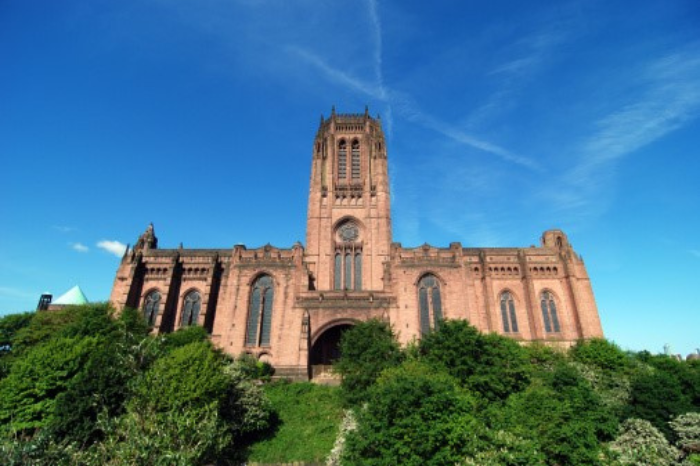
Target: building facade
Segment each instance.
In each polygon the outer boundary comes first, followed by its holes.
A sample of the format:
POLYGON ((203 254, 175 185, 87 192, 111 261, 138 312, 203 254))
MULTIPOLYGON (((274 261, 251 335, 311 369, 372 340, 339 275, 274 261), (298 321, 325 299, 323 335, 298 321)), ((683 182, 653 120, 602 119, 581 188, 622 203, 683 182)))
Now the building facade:
POLYGON ((132 248, 128 248, 117 271, 110 301, 119 309, 127 307, 140 308, 156 332, 169 332, 188 325, 204 325, 215 344, 233 355, 246 352, 275 365, 278 375, 300 378, 317 377, 337 356, 340 333, 357 322, 374 318, 389 321, 404 344, 435 327, 443 319, 465 319, 484 332, 495 332, 522 341, 542 341, 567 347, 580 339, 604 336, 586 267, 561 230, 550 230, 543 233, 539 248, 489 248, 465 247, 456 242, 443 249, 426 244, 410 249, 392 241, 390 200, 386 144, 380 120, 365 114, 336 114, 334 110, 329 118, 322 119, 313 144, 305 247, 298 243, 290 248, 264 247, 251 250, 240 244, 231 249, 160 249, 152 224, 132 248))

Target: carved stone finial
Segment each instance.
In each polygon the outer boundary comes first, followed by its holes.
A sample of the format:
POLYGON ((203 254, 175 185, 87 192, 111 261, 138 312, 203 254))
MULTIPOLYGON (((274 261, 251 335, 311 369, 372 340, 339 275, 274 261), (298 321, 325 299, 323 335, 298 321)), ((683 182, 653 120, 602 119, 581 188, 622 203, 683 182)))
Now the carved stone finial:
POLYGON ((140 235, 134 247, 134 252, 141 252, 144 250, 153 249, 157 249, 158 240, 155 234, 154 229, 153 223, 151 222, 144 233, 140 235))
POLYGON ((365 105, 365 114, 364 112, 365 117, 368 117, 369 115, 368 105, 365 105))
POLYGON ((335 105, 333 105, 332 108, 331 116, 335 116, 336 114, 335 105))

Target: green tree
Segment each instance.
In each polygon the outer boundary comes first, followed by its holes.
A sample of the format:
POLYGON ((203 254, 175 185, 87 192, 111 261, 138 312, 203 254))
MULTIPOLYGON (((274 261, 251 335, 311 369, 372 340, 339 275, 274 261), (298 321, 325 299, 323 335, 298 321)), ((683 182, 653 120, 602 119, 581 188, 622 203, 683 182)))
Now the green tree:
POLYGON ((399 344, 389 324, 379 320, 371 320, 359 323, 343 333, 340 342, 340 357, 333 367, 342 377, 341 388, 343 396, 347 403, 352 404, 365 401, 368 388, 373 384, 382 371, 388 368, 397 366, 402 361, 402 355, 399 344))
MULTIPOLYGON (((148 419, 155 424, 165 422, 172 413, 189 413, 193 419, 202 418, 216 423, 216 427, 211 427, 219 439, 210 449, 202 453, 202 460, 213 461, 223 449, 233 453, 234 449, 247 441, 250 436, 267 428, 270 420, 270 405, 263 392, 239 371, 227 356, 214 349, 209 341, 196 341, 174 349, 155 361, 147 371, 138 378, 126 417, 135 423, 143 413, 152 413, 148 419)), ((195 432, 191 435, 204 435, 204 432, 195 432)), ((195 442, 196 438, 189 440, 195 442)))
POLYGON ((94 337, 70 338, 62 337, 53 339, 29 349, 25 355, 14 363, 8 376, 0 382, 0 422, 5 430, 30 434, 36 429, 49 426, 55 415, 57 397, 66 391, 73 377, 80 372, 89 357, 101 343, 101 339, 94 337))
POLYGON ((119 341, 103 339, 89 354, 80 371, 72 378, 66 382, 66 390, 57 395, 55 414, 50 426, 58 439, 67 439, 87 445, 100 438, 101 433, 97 426, 98 415, 117 416, 123 412, 125 403, 129 395, 129 383, 135 376, 132 360, 125 352, 129 349, 119 341))
POLYGON ((358 428, 347 435, 344 457, 344 464, 381 465, 433 465, 454 464, 462 460, 474 451, 478 440, 477 433, 483 428, 474 416, 475 400, 461 388, 455 379, 445 373, 439 372, 420 362, 409 361, 399 367, 387 369, 369 390, 366 407, 358 410, 358 428))
POLYGON ((208 341, 208 335, 206 331, 203 327, 195 325, 181 328, 174 332, 163 335, 163 344, 166 351, 170 351, 182 347, 191 343, 208 341))
POLYGON ((620 374, 626 372, 630 367, 630 361, 629 356, 616 345, 604 339, 597 338, 595 339, 579 341, 576 345, 571 348, 569 352, 573 360, 580 362, 584 364, 596 367, 610 374, 620 374))
POLYGON ((580 376, 574 368, 566 364, 559 364, 546 380, 538 380, 525 390, 510 397, 507 401, 499 419, 494 422, 496 428, 510 432, 525 439, 529 439, 540 445, 542 452, 546 455, 548 464, 600 464, 601 442, 612 439, 617 429, 617 420, 607 409, 588 382, 580 376))
POLYGON ((423 336, 419 346, 424 361, 441 368, 457 379, 466 387, 479 393, 489 400, 502 400, 526 387, 530 381, 531 367, 527 351, 512 339, 493 334, 484 335, 464 320, 447 320, 442 323, 438 329, 423 336))
POLYGON ((675 440, 673 432, 668 423, 672 417, 694 410, 689 398, 683 391, 682 386, 678 379, 671 374, 661 370, 656 370, 650 373, 643 373, 637 376, 632 382, 630 399, 624 413, 626 418, 637 418, 649 421, 654 427, 660 431, 671 441, 675 440))

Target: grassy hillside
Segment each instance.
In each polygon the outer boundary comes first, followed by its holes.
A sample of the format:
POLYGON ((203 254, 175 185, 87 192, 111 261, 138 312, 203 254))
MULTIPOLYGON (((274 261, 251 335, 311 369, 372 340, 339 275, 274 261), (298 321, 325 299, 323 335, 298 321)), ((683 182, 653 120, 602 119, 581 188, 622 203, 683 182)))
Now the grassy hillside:
POLYGON ((265 391, 271 402, 274 410, 280 418, 277 428, 273 434, 251 446, 248 460, 252 462, 269 463, 301 461, 308 462, 321 462, 329 453, 333 446, 343 414, 338 388, 317 385, 309 383, 289 383, 279 382, 266 386, 265 391))

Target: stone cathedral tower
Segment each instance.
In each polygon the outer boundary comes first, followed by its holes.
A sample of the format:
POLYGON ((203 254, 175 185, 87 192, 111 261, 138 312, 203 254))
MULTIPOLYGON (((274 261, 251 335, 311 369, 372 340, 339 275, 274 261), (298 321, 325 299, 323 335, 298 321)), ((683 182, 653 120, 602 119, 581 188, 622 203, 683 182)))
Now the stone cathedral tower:
POLYGON ((392 241, 390 202, 386 143, 379 118, 371 118, 367 110, 361 114, 336 114, 334 109, 328 119, 322 117, 313 143, 305 247, 298 243, 287 249, 269 245, 250 249, 242 245, 219 249, 160 249, 152 224, 139 238, 133 248, 128 248, 117 271, 110 300, 119 310, 126 306, 140 308, 155 332, 169 332, 188 325, 204 325, 215 344, 235 356, 243 351, 275 365, 277 375, 302 379, 323 377, 338 354, 338 341, 343 331, 358 322, 373 318, 388 320, 404 344, 439 326, 442 319, 465 319, 483 332, 497 332, 522 342, 541 341, 551 345, 568 346, 580 339, 603 336, 595 300, 585 265, 561 230, 551 229, 542 234, 540 247, 483 248, 452 243, 447 247, 423 246, 405 247, 392 241))
POLYGON ((391 244, 391 229, 390 200, 385 140, 379 119, 372 119, 366 110, 364 114, 338 115, 333 110, 329 119, 322 119, 314 143, 307 220, 307 234, 305 259, 318 290, 384 290, 384 264, 388 261, 391 244))

